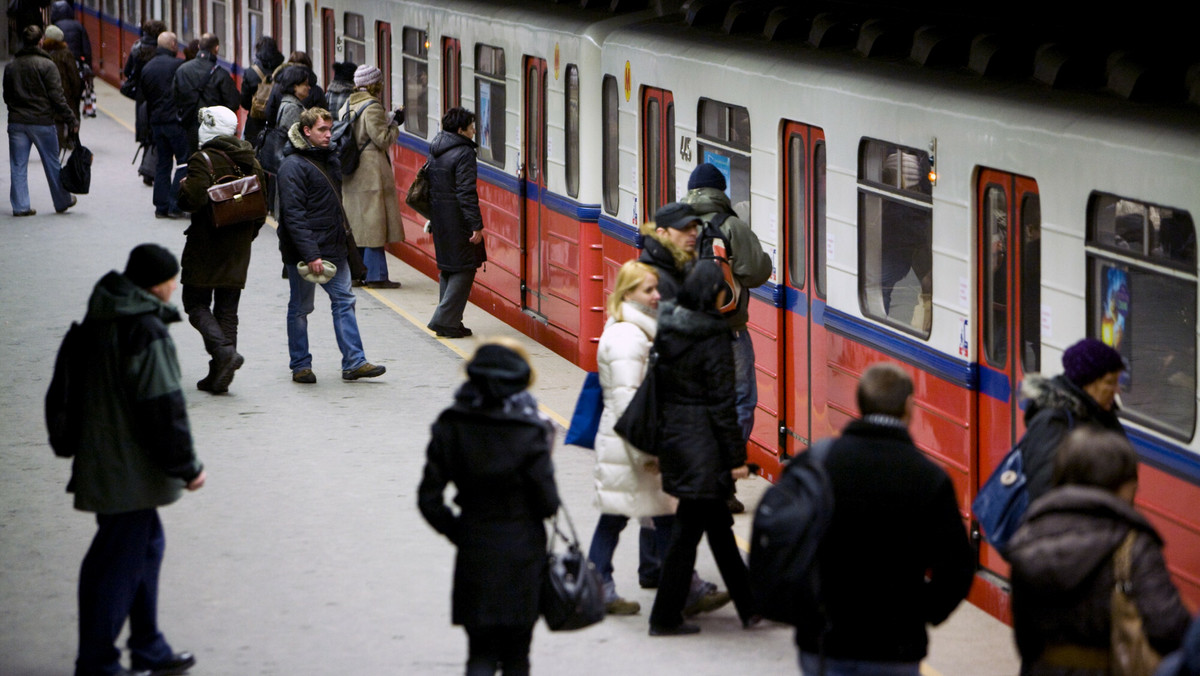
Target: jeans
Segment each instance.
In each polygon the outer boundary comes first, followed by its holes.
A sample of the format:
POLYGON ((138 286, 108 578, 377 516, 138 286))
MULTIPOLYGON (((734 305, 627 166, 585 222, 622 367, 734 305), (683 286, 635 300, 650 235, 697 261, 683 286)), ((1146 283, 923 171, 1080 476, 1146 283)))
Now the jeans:
POLYGON ((365 267, 367 269, 365 281, 372 282, 389 281, 386 253, 384 247, 360 247, 365 267))
POLYGON ((476 269, 456 272, 439 271, 439 303, 428 326, 432 329, 441 328, 457 329, 463 327, 462 319, 465 308, 469 300, 470 291, 476 274, 476 269))
POLYGON ((161 215, 179 211, 177 201, 180 180, 186 175, 188 156, 187 138, 182 128, 177 124, 152 125, 152 135, 155 143, 157 163, 153 189, 153 201, 156 213, 161 215), (177 167, 172 176, 172 165, 177 167))
POLYGON ((161 522, 155 508, 131 512, 97 516, 98 530, 82 564, 78 592, 79 614, 79 651, 76 664, 76 676, 118 673, 120 653, 115 644, 127 617, 130 625, 129 649, 135 664, 156 664, 171 658, 173 652, 158 628, 156 616, 159 575, 165 547, 165 539, 161 522))
POLYGON ((819 656, 811 653, 800 652, 799 662, 803 676, 920 676, 920 662, 879 662, 824 658, 824 667, 822 671, 819 656))
MULTIPOLYGON (((612 598, 605 598, 606 603, 613 601, 616 597, 612 574, 613 570, 612 559, 622 531, 628 523, 629 517, 615 514, 601 514, 596 526, 588 553, 588 559, 593 563, 600 574, 607 593, 611 590, 612 598)), ((652 580, 657 584, 659 575, 657 570, 670 542, 670 536, 674 519, 673 515, 663 515, 652 518, 655 527, 651 529, 642 529, 644 535, 647 530, 652 536, 639 538, 639 577, 648 581, 652 580), (648 573, 642 575, 644 568, 648 573)))
POLYGON ((743 441, 748 441, 752 432, 758 396, 756 379, 755 358, 752 340, 748 330, 744 329, 735 333, 733 345, 735 377, 736 409, 738 423, 742 433, 743 441))
MULTIPOLYGON (((337 267, 337 272, 333 279, 321 285, 330 298, 335 337, 342 355, 342 370, 353 370, 366 362, 355 314, 356 298, 351 288, 349 265, 345 259, 333 262, 337 267)), ((290 288, 287 316, 287 329, 291 371, 295 372, 312 367, 312 357, 309 348, 307 331, 308 315, 314 310, 315 283, 304 280, 294 265, 286 265, 290 288)))
POLYGON ((34 125, 9 122, 8 127, 10 154, 10 201, 14 214, 31 210, 28 186, 28 163, 31 147, 36 147, 40 157, 56 211, 61 211, 70 207, 71 195, 61 186, 60 177, 59 147, 57 131, 54 125, 34 125))

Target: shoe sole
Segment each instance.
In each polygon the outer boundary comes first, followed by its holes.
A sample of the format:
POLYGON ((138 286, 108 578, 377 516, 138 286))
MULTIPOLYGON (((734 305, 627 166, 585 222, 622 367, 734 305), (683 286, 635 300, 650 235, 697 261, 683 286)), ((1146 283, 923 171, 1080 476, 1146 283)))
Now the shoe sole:
POLYGON ((236 353, 232 360, 217 372, 213 379, 211 391, 215 394, 224 393, 228 391, 229 386, 234 378, 235 372, 238 369, 244 364, 244 357, 236 353))

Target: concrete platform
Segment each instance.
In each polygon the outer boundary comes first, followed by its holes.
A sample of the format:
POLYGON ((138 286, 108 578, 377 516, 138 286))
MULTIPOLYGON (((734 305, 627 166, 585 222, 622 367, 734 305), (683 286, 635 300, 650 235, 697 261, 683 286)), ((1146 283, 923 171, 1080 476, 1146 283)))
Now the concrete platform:
MULTIPOLYGON (((262 229, 242 301, 240 350, 247 360, 226 396, 186 390, 196 445, 209 473, 208 486, 161 511, 169 542, 162 573, 159 623, 175 648, 193 650, 200 660, 193 674, 461 674, 466 648, 464 633, 448 621, 453 546, 426 526, 414 505, 430 424, 450 400, 474 341, 437 339, 423 327, 436 304, 437 284, 392 258, 391 277, 404 283, 402 290, 359 290, 358 317, 368 358, 390 369, 380 380, 342 383, 326 297, 320 293, 309 327, 319 384, 300 387, 289 380, 284 319, 287 296, 273 228, 262 229)), ((132 167, 132 103, 98 81, 101 116, 84 122, 81 138, 96 153, 92 190, 67 214, 55 216, 35 152, 29 176, 36 217, 13 219, 10 208, 0 209, 0 246, 7 270, 0 278, 0 482, 0 674, 18 676, 71 674, 76 646, 76 585, 80 563, 96 527, 91 515, 74 511, 64 490, 70 462, 54 458, 47 444, 41 407, 58 343, 72 320, 81 319, 92 284, 108 270, 122 268, 129 248, 151 240, 181 253, 187 221, 155 220, 150 193, 132 167)), ((743 632, 731 606, 700 618, 701 635, 677 638, 648 638, 647 617, 654 594, 636 587, 636 532, 630 527, 615 560, 618 589, 644 607, 639 616, 614 618, 583 631, 558 634, 537 626, 531 656, 536 674, 787 674, 799 671, 789 628, 770 624, 743 632)), ((1009 629, 966 604, 934 634, 925 674, 986 676, 1018 672, 1009 629)), ((534 395, 560 424, 571 413, 583 373, 472 305, 465 320, 480 335, 507 335, 525 340, 539 373, 534 395)), ((591 451, 562 446, 555 451, 557 482, 586 546, 595 523, 591 451)), ((197 333, 186 322, 172 326, 186 384, 205 375, 207 358, 197 333)), ((756 479, 740 483, 740 496, 751 508, 767 485, 756 479)), ((702 547, 697 566, 706 579, 720 580, 710 554, 702 547)), ((750 528, 749 514, 735 519, 743 542, 750 528)))

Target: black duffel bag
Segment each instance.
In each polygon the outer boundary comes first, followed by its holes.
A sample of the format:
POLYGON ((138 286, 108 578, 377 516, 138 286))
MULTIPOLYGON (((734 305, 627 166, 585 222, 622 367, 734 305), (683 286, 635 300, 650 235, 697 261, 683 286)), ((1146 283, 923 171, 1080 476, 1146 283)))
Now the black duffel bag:
POLYGON ((60 183, 65 190, 74 194, 87 194, 90 188, 92 161, 93 163, 93 153, 80 143, 76 134, 76 147, 62 167, 60 173, 60 183))
POLYGON ((551 631, 564 631, 580 629, 600 622, 606 615, 602 584, 599 573, 581 550, 576 532, 564 506, 560 505, 559 511, 551 521, 552 533, 548 543, 547 564, 540 593, 539 610, 551 631), (571 532, 570 538, 561 531, 558 525, 559 513, 565 517, 571 532), (555 552, 555 541, 561 538, 568 547, 564 552, 555 552))

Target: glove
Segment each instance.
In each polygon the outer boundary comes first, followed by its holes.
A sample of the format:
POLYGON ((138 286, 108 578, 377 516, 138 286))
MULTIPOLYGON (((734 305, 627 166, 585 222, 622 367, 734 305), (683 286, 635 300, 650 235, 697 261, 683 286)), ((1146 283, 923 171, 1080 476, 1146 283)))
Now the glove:
POLYGON ((394 111, 393 116, 393 122, 397 125, 403 125, 405 118, 404 108, 399 108, 394 111))

